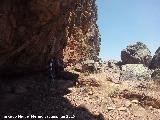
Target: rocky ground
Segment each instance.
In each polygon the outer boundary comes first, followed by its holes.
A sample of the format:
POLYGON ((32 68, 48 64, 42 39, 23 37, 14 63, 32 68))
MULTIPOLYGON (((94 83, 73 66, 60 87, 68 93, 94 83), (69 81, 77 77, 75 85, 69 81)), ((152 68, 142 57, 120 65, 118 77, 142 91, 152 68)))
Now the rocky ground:
MULTIPOLYGON (((17 115, 21 115, 24 117, 30 117, 27 119, 31 119, 32 118, 34 114, 37 118, 38 114, 39 116, 48 117, 55 116, 59 117, 56 119, 60 119, 63 115, 64 116, 68 119, 70 119, 66 117, 73 117, 73 119, 82 120, 87 119, 100 119, 101 116, 95 115, 93 114, 87 109, 83 106, 79 106, 77 107, 72 104, 70 100, 64 97, 66 95, 72 92, 67 88, 75 86, 76 85, 76 81, 77 75, 67 72, 66 71, 65 76, 70 76, 71 79, 65 79, 67 78, 57 80, 57 81, 56 85, 51 88, 50 83, 47 76, 43 74, 39 74, 32 76, 17 77, 13 79, 5 78, 1 79, 1 83, 0 106, 0 116, 2 120, 4 116, 11 116, 16 117, 17 115)), ((41 118, 41 120, 45 119, 41 118)))
MULTIPOLYGON (((43 74, 38 74, 33 76, 20 78, 15 81, 12 85, 10 80, 11 85, 2 92, 6 95, 1 94, 1 115, 18 115, 29 116, 33 115, 52 116, 54 115, 60 117, 64 115, 68 115, 74 119, 79 120, 160 120, 160 97, 159 99, 160 91, 160 83, 157 79, 157 81, 126 81, 114 82, 108 75, 112 76, 116 78, 117 74, 113 72, 109 71, 95 74, 78 73, 74 74, 68 72, 67 75, 70 76, 76 76, 71 79, 61 79, 57 80, 56 87, 49 89, 50 85, 49 86, 48 78, 43 74), (79 77, 76 75, 79 74, 79 77)), ((5 86, 6 82, 3 86, 5 86)))
MULTIPOLYGON (((84 106, 93 114, 97 115, 102 114, 105 120, 159 120, 160 118, 160 101, 159 94, 160 96, 158 81, 157 82, 153 81, 135 81, 122 81, 120 83, 116 83, 109 78, 108 77, 106 73, 102 73, 98 74, 93 74, 86 77, 79 78, 79 82, 78 86, 75 86, 71 88, 69 88, 72 92, 64 96, 68 99, 69 99, 74 106, 84 106)), ((117 76, 117 74, 112 74, 112 76, 117 76)))
POLYGON ((69 69, 67 68, 57 76, 56 82, 52 85, 49 79, 48 74, 44 73, 31 74, 19 76, 13 76, 0 78, 0 111, 1 119, 11 116, 15 117, 19 115, 23 116, 23 119, 28 117, 29 120, 34 117, 43 116, 39 119, 43 120, 50 117, 57 117, 57 119, 61 119, 61 117, 68 119, 83 120, 160 120, 160 65, 159 63, 160 49, 157 50, 155 56, 151 60, 150 52, 144 44, 137 42, 137 43, 128 47, 122 51, 122 61, 118 61, 112 60, 100 63, 99 61, 99 66, 92 61, 85 62, 85 67, 77 68, 73 66, 69 69))

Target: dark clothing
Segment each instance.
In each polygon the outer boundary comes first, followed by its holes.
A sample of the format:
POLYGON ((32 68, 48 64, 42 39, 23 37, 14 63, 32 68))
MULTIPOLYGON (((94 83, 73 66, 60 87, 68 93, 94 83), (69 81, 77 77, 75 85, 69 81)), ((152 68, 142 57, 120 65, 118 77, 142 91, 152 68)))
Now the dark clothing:
POLYGON ((63 61, 61 60, 56 59, 58 58, 52 58, 49 63, 49 69, 48 67, 49 75, 50 83, 53 84, 57 83, 56 82, 57 77, 59 77, 60 72, 64 70, 63 65, 63 61))
POLYGON ((55 83, 56 75, 56 59, 54 58, 50 60, 49 63, 48 69, 49 79, 49 86, 53 87, 54 83, 55 83))

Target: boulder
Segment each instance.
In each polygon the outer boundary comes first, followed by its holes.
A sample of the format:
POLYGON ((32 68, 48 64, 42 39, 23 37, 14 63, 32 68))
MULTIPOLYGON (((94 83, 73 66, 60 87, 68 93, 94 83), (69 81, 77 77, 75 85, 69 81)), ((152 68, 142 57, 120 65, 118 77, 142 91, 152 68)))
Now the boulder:
POLYGON ((150 70, 142 64, 125 64, 127 65, 122 65, 122 69, 121 73, 120 80, 150 80, 151 78, 152 71, 150 70))
POLYGON ((154 54, 153 58, 151 62, 150 68, 153 69, 159 68, 160 70, 160 46, 155 53, 155 56, 154 54))
POLYGON ((82 71, 84 72, 88 72, 92 73, 97 72, 99 66, 98 62, 96 62, 93 60, 86 60, 82 62, 82 71))
POLYGON ((152 58, 150 50, 148 49, 146 45, 140 42, 137 42, 137 43, 127 46, 127 48, 122 50, 121 53, 121 59, 123 64, 144 64, 145 66, 149 66, 152 58))

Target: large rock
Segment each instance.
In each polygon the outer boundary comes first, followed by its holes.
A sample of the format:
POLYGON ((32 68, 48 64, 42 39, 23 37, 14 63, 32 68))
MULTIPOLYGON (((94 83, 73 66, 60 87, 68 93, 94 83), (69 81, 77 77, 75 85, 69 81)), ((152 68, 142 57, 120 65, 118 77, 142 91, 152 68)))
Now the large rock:
POLYGON ((98 61, 98 57, 100 49, 100 41, 101 41, 99 32, 98 27, 96 23, 97 19, 97 9, 95 0, 72 0, 73 4, 74 5, 70 6, 72 10, 68 15, 70 24, 66 27, 65 28, 67 32, 66 36, 67 40, 67 45, 65 49, 64 50, 64 62, 65 64, 70 66, 72 64, 73 66, 83 61, 87 58, 91 60, 98 61), (73 10, 76 9, 75 11, 73 10))
POLYGON ((66 32, 64 26, 65 22, 63 18, 68 16, 61 17, 60 13, 64 12, 66 14, 69 12, 63 10, 68 8, 68 5, 63 5, 61 1, 35 0, 1 0, 0 3, 0 60, 0 74, 13 74, 21 72, 29 72, 38 71, 46 69, 49 61, 52 57, 61 58, 63 57, 63 51, 64 45, 67 40, 61 38, 64 37, 66 32), (62 5, 64 7, 62 10, 62 5))
POLYGON ((154 54, 153 58, 151 62, 150 68, 153 69, 159 68, 160 70, 160 46, 155 53, 155 56, 154 54))
POLYGON ((149 67, 146 67, 142 64, 125 64, 127 65, 122 65, 121 77, 119 78, 122 80, 150 80, 151 78, 152 71, 147 68, 149 67))
POLYGON ((100 63, 93 61, 95 60, 86 60, 82 62, 82 71, 85 72, 90 72, 91 73, 98 72, 99 64, 100 63))
POLYGON ((146 45, 140 42, 138 42, 132 45, 127 46, 127 48, 121 51, 121 57, 123 64, 144 64, 145 66, 149 66, 152 58, 150 50, 148 49, 146 45))
POLYGON ((98 28, 96 23, 97 19, 97 11, 96 7, 95 0, 46 0, 0 0, 0 74, 9 73, 30 72, 42 70, 46 69, 48 64, 49 60, 54 57, 57 59, 64 59, 64 61, 68 63, 67 66, 73 63, 77 63, 81 60, 89 57, 95 59, 97 58, 99 51, 99 47, 100 41, 98 28), (78 6, 82 6, 79 10, 78 6))

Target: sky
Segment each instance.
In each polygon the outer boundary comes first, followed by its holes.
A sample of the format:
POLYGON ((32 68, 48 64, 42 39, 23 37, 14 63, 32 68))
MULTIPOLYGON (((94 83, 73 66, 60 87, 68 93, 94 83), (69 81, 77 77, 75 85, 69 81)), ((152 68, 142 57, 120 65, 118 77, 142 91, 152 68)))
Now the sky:
POLYGON ((101 46, 100 57, 104 60, 113 59, 120 60, 120 58, 121 50, 125 48, 130 44, 134 43, 138 41, 142 42, 147 45, 147 46, 150 50, 152 54, 153 55, 160 45, 160 0, 96 0, 97 5, 98 9, 98 19, 97 24, 98 24, 101 36, 101 46))

